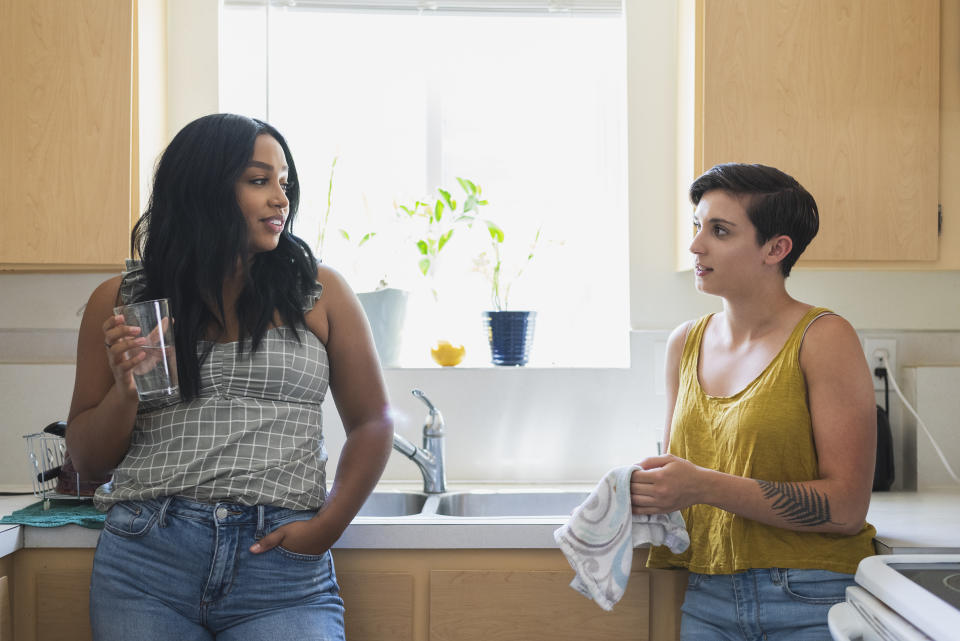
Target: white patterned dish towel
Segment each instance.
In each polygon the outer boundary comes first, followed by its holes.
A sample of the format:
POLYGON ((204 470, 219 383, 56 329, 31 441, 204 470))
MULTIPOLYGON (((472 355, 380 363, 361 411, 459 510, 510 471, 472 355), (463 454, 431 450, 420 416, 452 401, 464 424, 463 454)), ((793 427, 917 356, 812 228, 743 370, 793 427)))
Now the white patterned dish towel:
POLYGON ((674 553, 682 553, 689 545, 689 538, 683 518, 678 511, 667 514, 633 515, 631 511, 630 492, 630 475, 638 466, 631 465, 611 469, 583 503, 574 510, 569 521, 554 532, 554 538, 576 574, 570 586, 594 601, 605 610, 611 610, 624 594, 631 569, 634 547, 642 544, 665 545, 674 553))

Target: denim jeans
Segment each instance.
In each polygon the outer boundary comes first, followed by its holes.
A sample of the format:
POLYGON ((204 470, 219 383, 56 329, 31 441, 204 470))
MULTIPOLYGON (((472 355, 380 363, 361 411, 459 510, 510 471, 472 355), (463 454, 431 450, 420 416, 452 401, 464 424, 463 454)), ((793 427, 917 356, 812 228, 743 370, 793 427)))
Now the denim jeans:
POLYGON ((343 606, 330 552, 319 555, 302 555, 278 547, 255 556, 247 550, 256 540, 287 522, 310 519, 315 512, 264 506, 245 506, 227 503, 203 504, 175 497, 117 504, 111 507, 96 550, 91 584, 90 615, 95 641, 195 641, 238 641, 272 639, 339 641, 344 639, 343 606))
POLYGON ((831 606, 845 600, 846 587, 854 584, 853 575, 820 570, 769 568, 752 570, 731 575, 710 575, 690 573, 685 599, 682 608, 681 641, 831 641, 827 623, 827 613, 831 606))

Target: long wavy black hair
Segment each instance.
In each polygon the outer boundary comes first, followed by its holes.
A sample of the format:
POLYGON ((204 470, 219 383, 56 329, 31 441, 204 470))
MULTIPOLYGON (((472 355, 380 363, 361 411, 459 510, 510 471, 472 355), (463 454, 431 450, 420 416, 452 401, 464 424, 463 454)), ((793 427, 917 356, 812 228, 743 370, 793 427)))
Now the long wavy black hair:
MULTIPOLYGON (((298 210, 300 192, 296 167, 287 143, 277 129, 259 120, 232 114, 216 114, 202 117, 186 125, 172 140, 157 163, 150 202, 131 234, 131 255, 141 258, 147 285, 142 300, 169 298, 175 325, 175 339, 181 397, 186 401, 197 396, 200 390, 200 367, 214 345, 206 342, 199 354, 197 347, 212 327, 223 329, 224 310, 223 284, 240 269, 245 281, 236 306, 242 340, 249 337, 251 351, 257 350, 277 311, 286 326, 304 326, 304 307, 315 282, 317 262, 309 246, 290 231, 298 210), (256 138, 263 134, 272 136, 282 147, 288 167, 289 213, 276 250, 254 254, 249 251, 247 224, 237 200, 236 185, 252 156, 256 138)), ((244 340, 238 341, 237 349, 244 350, 244 340)))

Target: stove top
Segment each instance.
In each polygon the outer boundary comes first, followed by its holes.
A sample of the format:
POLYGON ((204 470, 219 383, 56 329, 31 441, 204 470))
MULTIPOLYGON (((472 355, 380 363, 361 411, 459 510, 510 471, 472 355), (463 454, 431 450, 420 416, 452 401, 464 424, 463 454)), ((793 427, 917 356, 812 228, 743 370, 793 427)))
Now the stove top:
POLYGON ((913 582, 956 608, 960 609, 960 563, 892 563, 888 566, 895 570, 913 582))
POLYGON ((934 554, 916 554, 912 555, 879 555, 866 558, 859 564, 855 578, 856 582, 891 609, 935 641, 956 641, 960 623, 960 555, 934 554))

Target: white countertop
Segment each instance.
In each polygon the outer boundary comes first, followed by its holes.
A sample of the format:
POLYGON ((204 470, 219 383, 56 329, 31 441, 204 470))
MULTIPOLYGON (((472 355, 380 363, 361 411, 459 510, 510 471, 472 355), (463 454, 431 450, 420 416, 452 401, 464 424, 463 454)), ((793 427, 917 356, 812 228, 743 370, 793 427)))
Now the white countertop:
POLYGON ((873 493, 867 520, 877 528, 877 552, 885 554, 906 554, 929 553, 952 554, 960 553, 960 488, 947 488, 938 490, 927 490, 919 492, 905 492, 873 493))
MULTIPOLYGON (((564 518, 551 517, 524 518, 510 517, 489 518, 430 517, 413 516, 389 518, 358 517, 347 529, 334 548, 403 549, 482 548, 554 548, 553 531, 565 522, 564 518)), ((878 551, 882 553, 960 553, 960 488, 937 491, 873 493, 867 520, 877 528, 878 551)), ((100 531, 74 526, 43 528, 0 525, 0 557, 22 548, 52 547, 95 548, 100 531)), ((2 496, 0 500, 0 514, 7 514, 38 500, 32 496, 2 496)))

